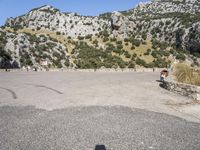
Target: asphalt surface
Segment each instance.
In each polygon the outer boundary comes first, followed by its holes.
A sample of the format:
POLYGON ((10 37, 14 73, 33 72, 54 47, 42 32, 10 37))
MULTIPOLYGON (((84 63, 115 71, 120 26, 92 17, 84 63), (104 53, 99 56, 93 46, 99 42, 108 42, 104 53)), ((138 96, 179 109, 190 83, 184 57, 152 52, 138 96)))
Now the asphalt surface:
POLYGON ((96 145, 104 145, 107 150, 144 150, 148 149, 161 150, 200 150, 200 124, 192 123, 186 121, 182 119, 164 114, 156 113, 138 109, 133 109, 126 107, 119 106, 107 107, 98 107, 93 106, 89 107, 81 107, 69 108, 51 111, 40 110, 33 107, 15 107, 5 106, 0 108, 0 150, 50 150, 94 150, 96 145))
POLYGON ((192 113, 189 115, 174 109, 171 104, 187 102, 187 98, 167 91, 161 88, 156 81, 159 77, 158 73, 136 73, 130 72, 126 73, 114 72, 98 72, 93 73, 87 72, 27 72, 13 72, 9 73, 0 73, 0 150, 91 150, 100 150, 105 147, 108 150, 144 150, 148 149, 161 150, 200 150, 200 129, 199 118, 193 115, 193 110, 189 109, 192 113))

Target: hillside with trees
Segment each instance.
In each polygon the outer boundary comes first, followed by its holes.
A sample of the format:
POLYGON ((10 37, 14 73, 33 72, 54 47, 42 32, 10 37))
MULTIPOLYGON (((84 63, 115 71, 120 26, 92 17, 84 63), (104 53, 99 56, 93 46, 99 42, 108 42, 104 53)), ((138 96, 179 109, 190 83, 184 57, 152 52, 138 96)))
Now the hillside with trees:
POLYGON ((140 67, 151 68, 156 67, 160 68, 169 67, 175 63, 180 62, 185 62, 190 65, 199 67, 200 63, 200 0, 190 0, 152 0, 151 2, 145 3, 141 3, 134 8, 130 10, 119 12, 111 12, 94 16, 82 16, 76 13, 70 13, 62 12, 51 6, 44 6, 33 9, 26 14, 15 18, 8 18, 5 25, 0 28, 0 68, 17 68, 25 66, 37 67, 41 67, 40 60, 44 59, 48 61, 48 68, 70 68, 85 69, 90 68, 94 69, 105 68, 131 68, 140 67))

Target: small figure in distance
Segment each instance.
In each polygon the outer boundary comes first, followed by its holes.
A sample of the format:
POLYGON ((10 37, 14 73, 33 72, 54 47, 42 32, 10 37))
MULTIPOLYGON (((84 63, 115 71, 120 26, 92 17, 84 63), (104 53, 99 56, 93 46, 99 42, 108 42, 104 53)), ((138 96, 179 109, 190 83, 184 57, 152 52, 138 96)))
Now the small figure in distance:
POLYGON ((160 81, 163 82, 165 81, 165 79, 168 75, 168 71, 166 70, 162 70, 160 74, 160 81))
POLYGON ((163 72, 161 72, 160 77, 160 81, 162 81, 163 82, 165 78, 165 76, 163 72))

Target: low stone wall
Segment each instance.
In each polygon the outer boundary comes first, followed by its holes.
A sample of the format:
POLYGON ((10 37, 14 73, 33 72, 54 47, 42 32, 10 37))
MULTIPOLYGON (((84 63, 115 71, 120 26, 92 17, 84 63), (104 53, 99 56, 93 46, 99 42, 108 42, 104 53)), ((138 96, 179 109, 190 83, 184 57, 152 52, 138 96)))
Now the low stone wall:
POLYGON ((183 95, 183 96, 187 96, 196 100, 200 100, 200 86, 196 86, 187 84, 181 83, 174 81, 164 81, 162 85, 163 87, 164 88, 170 91, 183 95))
MULTIPOLYGON (((143 68, 129 69, 125 68, 127 69, 112 69, 114 68, 108 69, 109 68, 101 69, 68 69, 62 68, 64 69, 49 69, 48 71, 53 72, 60 72, 58 71, 65 72, 160 72, 165 68, 143 68)), ((27 72, 27 70, 25 69, 8 69, 8 72, 27 72)), ((39 69, 36 71, 41 72, 43 72, 47 70, 44 69, 39 69)), ((5 69, 0 69, 0 72, 5 72, 5 69)), ((34 70, 29 70, 29 72, 30 72, 34 70)))

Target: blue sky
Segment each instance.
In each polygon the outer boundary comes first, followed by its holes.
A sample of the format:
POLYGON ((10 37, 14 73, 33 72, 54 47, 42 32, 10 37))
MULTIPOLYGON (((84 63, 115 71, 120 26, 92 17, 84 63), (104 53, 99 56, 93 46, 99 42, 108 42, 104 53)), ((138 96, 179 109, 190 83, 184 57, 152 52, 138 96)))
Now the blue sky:
POLYGON ((125 10, 133 8, 135 5, 142 1, 144 2, 148 0, 0 0, 0 25, 4 24, 6 20, 6 18, 19 16, 24 14, 34 8, 39 7, 43 5, 51 5, 59 9, 64 12, 77 12, 78 14, 85 15, 92 15, 92 16, 107 12, 118 10, 125 10))

